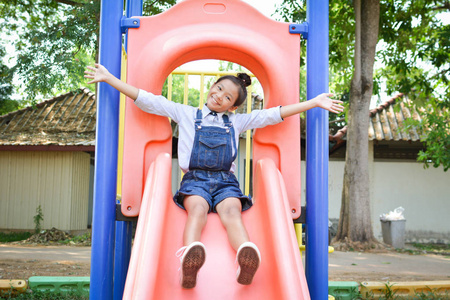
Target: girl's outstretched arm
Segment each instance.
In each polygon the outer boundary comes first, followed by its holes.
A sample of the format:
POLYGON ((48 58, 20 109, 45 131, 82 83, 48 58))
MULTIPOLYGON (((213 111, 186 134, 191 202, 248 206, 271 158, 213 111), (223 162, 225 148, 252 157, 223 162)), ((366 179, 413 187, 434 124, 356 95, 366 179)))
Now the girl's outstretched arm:
POLYGON ((103 66, 99 64, 95 64, 95 67, 87 66, 88 70, 83 73, 85 73, 84 77, 92 80, 88 82, 88 84, 100 82, 104 82, 108 84, 130 98, 134 100, 138 97, 139 90, 135 87, 124 82, 114 76, 103 66))
POLYGON ((344 108, 341 104, 344 102, 328 98, 334 95, 330 93, 323 93, 312 99, 308 101, 293 104, 281 107, 281 116, 283 119, 291 116, 308 110, 313 108, 318 107, 322 108, 334 113, 338 113, 342 112, 344 108))

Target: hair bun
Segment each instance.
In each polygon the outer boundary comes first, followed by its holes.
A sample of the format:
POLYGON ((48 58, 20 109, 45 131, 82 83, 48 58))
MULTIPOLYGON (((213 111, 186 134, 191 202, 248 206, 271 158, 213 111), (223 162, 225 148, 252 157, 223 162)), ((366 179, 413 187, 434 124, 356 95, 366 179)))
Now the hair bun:
POLYGON ((238 73, 237 76, 242 82, 245 87, 247 87, 251 85, 251 78, 248 74, 244 73, 238 73))

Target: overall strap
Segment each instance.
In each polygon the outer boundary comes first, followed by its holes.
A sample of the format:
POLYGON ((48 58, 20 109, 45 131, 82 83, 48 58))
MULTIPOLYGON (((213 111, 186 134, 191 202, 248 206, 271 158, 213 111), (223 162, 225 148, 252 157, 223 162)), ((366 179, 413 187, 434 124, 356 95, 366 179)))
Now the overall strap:
POLYGON ((202 111, 199 109, 198 108, 195 120, 195 127, 196 129, 200 129, 201 128, 202 120, 202 111))
POLYGON ((233 127, 233 126, 232 122, 229 121, 229 119, 228 115, 224 114, 223 117, 224 124, 228 129, 233 127))
POLYGON ((237 150, 235 138, 235 130, 234 130, 232 122, 229 119, 228 115, 224 114, 223 117, 224 125, 225 125, 227 129, 227 133, 229 131, 231 131, 231 139, 232 145, 234 152, 234 154, 232 158, 233 162, 236 158, 237 154, 237 150))

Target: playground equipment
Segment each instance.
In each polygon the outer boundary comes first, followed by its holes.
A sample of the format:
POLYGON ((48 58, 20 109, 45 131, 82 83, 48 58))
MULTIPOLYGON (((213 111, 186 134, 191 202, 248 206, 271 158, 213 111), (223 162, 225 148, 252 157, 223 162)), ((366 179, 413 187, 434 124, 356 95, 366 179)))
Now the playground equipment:
MULTIPOLYGON (((173 299, 209 299, 213 294, 215 299, 239 299, 250 296, 271 299, 308 299, 310 293, 313 299, 327 299, 328 293, 327 142, 327 112, 317 109, 308 112, 308 140, 307 177, 308 217, 307 228, 306 261, 309 293, 291 221, 300 215, 300 142, 299 119, 293 116, 278 125, 256 130, 253 146, 255 206, 243 215, 251 237, 260 246, 263 257, 261 269, 250 288, 239 286, 234 279, 234 255, 217 216, 211 214, 202 239, 207 247, 208 259, 200 273, 202 277, 194 291, 181 290, 178 283, 178 260, 173 255, 180 246, 185 213, 172 203, 170 188, 170 158, 172 133, 167 118, 146 114, 127 101, 125 126, 122 197, 122 213, 127 216, 140 216, 124 293, 124 298, 173 299)), ((308 36, 308 60, 316 63, 307 70, 323 80, 308 80, 308 99, 328 90, 327 27, 328 1, 312 1, 308 4, 310 19, 307 25, 291 25, 270 20, 248 5, 238 0, 221 1, 185 0, 158 16, 135 18, 131 15, 141 15, 138 1, 128 1, 127 6, 127 18, 121 19, 122 9, 120 1, 102 1, 100 52, 100 62, 118 77, 120 72, 121 33, 119 23, 128 29, 128 82, 140 88, 159 94, 164 80, 174 68, 188 61, 210 58, 232 61, 245 66, 258 77, 264 89, 266 107, 289 104, 298 101, 300 33, 308 36), (320 45, 310 48, 314 41, 313 34, 323 39, 320 45), (317 54, 322 55, 319 60, 310 57, 317 54), (312 73, 311 69, 318 69, 321 73, 312 73), (314 26, 313 17, 319 25, 314 26)), ((94 299, 121 299, 131 243, 130 222, 115 222, 115 183, 117 153, 118 93, 105 84, 100 84, 98 92, 97 142, 90 296, 94 299)))
POLYGON ((23 293, 25 292, 27 288, 27 284, 26 280, 6 280, 2 279, 4 280, 0 280, 0 297, 10 295, 8 294, 14 295, 18 294, 23 293))

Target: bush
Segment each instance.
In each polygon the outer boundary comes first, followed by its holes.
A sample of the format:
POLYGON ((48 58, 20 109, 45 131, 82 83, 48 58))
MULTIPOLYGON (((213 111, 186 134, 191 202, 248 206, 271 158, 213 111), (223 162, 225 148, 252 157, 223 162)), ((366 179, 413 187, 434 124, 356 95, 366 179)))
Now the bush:
POLYGON ((31 232, 12 232, 6 233, 0 232, 0 241, 1 243, 5 243, 19 241, 25 240, 29 238, 32 234, 31 232))

